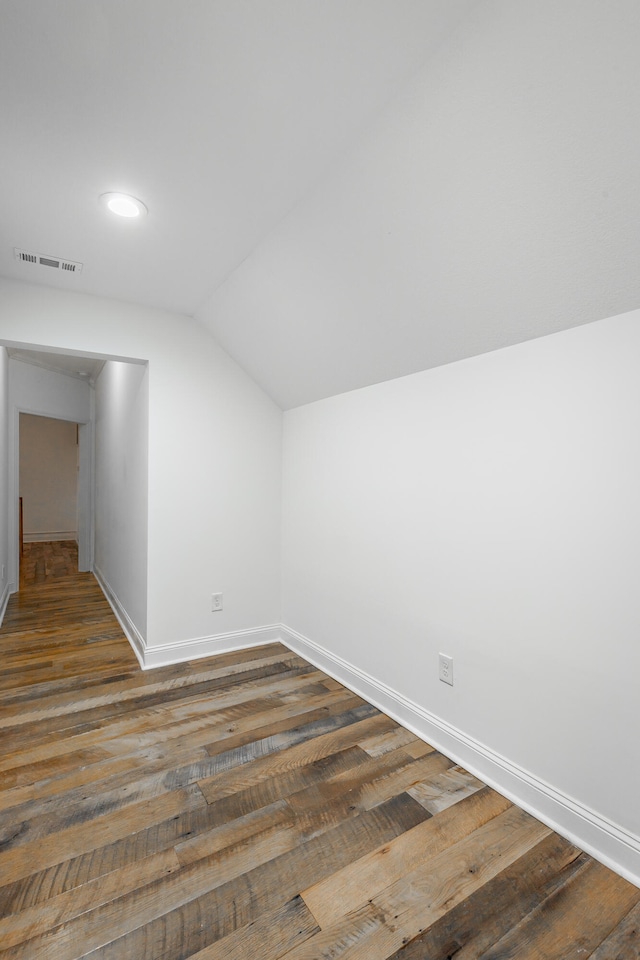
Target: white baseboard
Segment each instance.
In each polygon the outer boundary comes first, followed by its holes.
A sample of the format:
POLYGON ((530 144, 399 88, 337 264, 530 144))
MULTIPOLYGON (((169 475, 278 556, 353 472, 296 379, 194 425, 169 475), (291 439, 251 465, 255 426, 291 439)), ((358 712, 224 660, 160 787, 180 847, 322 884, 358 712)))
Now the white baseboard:
POLYGON ((9 583, 7 583, 0 598, 0 627, 3 621, 9 599, 11 593, 15 592, 15 589, 12 589, 13 585, 9 583))
POLYGON ((265 626, 180 641, 163 645, 145 645, 143 652, 142 663, 144 669, 148 669, 233 651, 272 643, 280 640, 281 629, 279 624, 265 626))
POLYGON ((93 573, 126 636, 129 641, 142 668, 145 668, 144 656, 145 646, 145 639, 132 621, 116 594, 98 567, 94 566, 93 573))
POLYGON ((93 572, 122 629, 130 643, 142 669, 146 670, 242 649, 269 644, 280 640, 281 628, 279 624, 264 626, 197 638, 193 638, 162 645, 149 645, 129 616, 115 593, 99 568, 95 567, 93 572))
POLYGON ((333 677, 489 785, 586 852, 640 888, 640 837, 634 835, 545 782, 438 717, 356 666, 346 661, 283 624, 279 639, 288 647, 333 677))
POLYGON ((24 543, 44 542, 63 541, 73 541, 77 542, 78 536, 77 531, 52 531, 54 532, 34 533, 24 533, 23 538, 24 543))

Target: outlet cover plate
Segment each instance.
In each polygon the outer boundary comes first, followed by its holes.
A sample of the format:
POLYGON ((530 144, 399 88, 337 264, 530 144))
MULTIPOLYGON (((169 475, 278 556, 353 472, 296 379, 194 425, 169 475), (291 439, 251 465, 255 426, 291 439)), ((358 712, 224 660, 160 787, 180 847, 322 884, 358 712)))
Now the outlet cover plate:
POLYGON ((447 655, 440 653, 439 656, 439 679, 443 682, 453 686, 453 658, 447 655))
POLYGON ((217 612, 223 609, 223 593, 213 593, 212 596, 212 612, 217 612))

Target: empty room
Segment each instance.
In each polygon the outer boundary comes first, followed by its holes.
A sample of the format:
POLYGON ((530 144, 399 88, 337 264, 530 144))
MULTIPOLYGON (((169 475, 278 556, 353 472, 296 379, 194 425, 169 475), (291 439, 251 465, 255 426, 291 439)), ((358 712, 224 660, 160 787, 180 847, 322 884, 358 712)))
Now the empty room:
POLYGON ((640 767, 638 752, 640 488, 640 5, 625 0, 126 0, 0 0, 0 960, 505 960, 640 959, 640 767))

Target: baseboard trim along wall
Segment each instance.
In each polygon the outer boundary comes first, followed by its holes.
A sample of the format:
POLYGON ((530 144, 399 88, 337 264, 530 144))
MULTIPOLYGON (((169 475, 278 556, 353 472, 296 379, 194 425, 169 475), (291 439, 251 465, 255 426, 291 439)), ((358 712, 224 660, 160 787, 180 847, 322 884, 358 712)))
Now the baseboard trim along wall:
POLYGON ((0 627, 2 624, 10 596, 12 592, 15 592, 15 590, 11 589, 13 585, 8 582, 5 586, 2 596, 0 599, 0 627))
POLYGON ((72 541, 77 542, 78 538, 78 531, 49 531, 51 532, 33 533, 24 533, 23 538, 23 543, 42 542, 65 541, 72 541))
POLYGON ((144 638, 131 619, 98 566, 94 566, 93 573, 125 635, 129 641, 142 668, 145 669, 144 655, 146 643, 144 638))
POLYGON ((185 640, 158 646, 144 645, 141 663, 144 669, 148 669, 252 647, 266 645, 280 640, 281 629, 278 624, 185 640))
POLYGON ((281 624, 275 624, 202 637, 183 640, 157 646, 149 645, 131 619, 99 567, 94 567, 94 574, 141 666, 145 670, 247 648, 264 645, 281 640, 281 624))
POLYGON ((283 625, 280 634, 281 642, 388 715, 561 835, 636 885, 640 887, 640 839, 553 787, 402 695, 376 678, 332 653, 306 637, 283 625))

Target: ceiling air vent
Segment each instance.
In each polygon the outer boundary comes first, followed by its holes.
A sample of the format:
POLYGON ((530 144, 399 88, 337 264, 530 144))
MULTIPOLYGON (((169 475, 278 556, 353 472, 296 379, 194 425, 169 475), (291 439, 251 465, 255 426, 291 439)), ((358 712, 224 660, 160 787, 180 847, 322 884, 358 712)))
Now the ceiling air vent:
POLYGON ((18 248, 14 248, 14 254, 16 259, 28 263, 44 266, 69 273, 80 273, 84 264, 56 257, 47 256, 23 250, 18 248))

